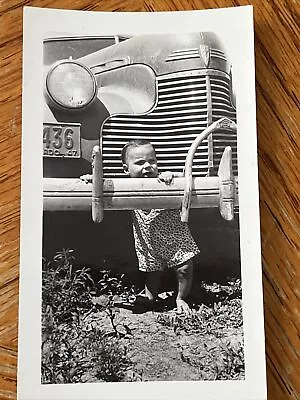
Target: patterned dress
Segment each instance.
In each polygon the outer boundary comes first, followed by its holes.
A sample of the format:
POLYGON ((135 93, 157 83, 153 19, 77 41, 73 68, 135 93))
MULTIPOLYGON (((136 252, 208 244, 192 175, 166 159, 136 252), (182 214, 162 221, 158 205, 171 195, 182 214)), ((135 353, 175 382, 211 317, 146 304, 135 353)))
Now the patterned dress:
POLYGON ((200 252, 192 236, 187 224, 180 221, 180 210, 166 210, 152 209, 150 210, 135 210, 132 212, 133 224, 133 231, 134 235, 136 252, 139 263, 139 269, 144 272, 162 271, 167 268, 173 268, 188 261, 200 252))

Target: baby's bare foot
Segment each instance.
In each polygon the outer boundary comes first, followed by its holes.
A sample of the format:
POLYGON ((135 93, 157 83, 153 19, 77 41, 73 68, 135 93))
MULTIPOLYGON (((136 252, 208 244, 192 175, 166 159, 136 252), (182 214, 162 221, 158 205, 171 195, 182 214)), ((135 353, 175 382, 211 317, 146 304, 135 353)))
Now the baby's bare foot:
POLYGON ((188 304, 182 299, 176 299, 177 311, 177 313, 183 313, 187 315, 191 314, 191 310, 188 304))

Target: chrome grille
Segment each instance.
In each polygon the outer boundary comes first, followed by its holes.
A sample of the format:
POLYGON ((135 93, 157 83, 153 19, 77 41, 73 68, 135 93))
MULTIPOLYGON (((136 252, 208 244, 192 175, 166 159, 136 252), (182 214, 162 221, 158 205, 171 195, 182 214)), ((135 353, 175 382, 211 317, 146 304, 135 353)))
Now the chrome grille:
POLYGON ((222 60, 226 62, 227 60, 226 54, 222 51, 223 50, 211 48, 211 52, 210 53, 212 58, 214 58, 218 60, 222 60))
MULTIPOLYGON (((155 146, 160 171, 167 170, 175 172, 183 172, 185 161, 188 150, 194 139, 207 127, 209 114, 213 122, 225 116, 236 121, 236 114, 230 100, 230 83, 228 78, 217 76, 210 76, 211 98, 212 104, 208 104, 206 77, 199 71, 189 71, 174 75, 168 75, 157 78, 158 97, 156 106, 150 113, 143 115, 118 115, 108 118, 103 126, 102 132, 103 166, 104 177, 124 177, 120 156, 123 146, 129 141, 135 139, 147 139, 155 146)), ((215 173, 225 147, 231 145, 233 152, 233 166, 236 173, 237 169, 237 144, 236 135, 221 129, 213 134, 213 153, 214 169, 209 172, 215 173)), ((205 140, 195 154, 193 166, 193 176, 206 176, 209 171, 209 142, 205 140)))
MULTIPOLYGON (((236 122, 236 112, 232 104, 230 95, 231 91, 229 79, 224 77, 211 77, 210 80, 212 108, 212 122, 213 122, 223 117, 227 117, 236 122)), ((237 174, 238 165, 237 164, 237 135, 226 130, 219 130, 213 133, 213 152, 214 172, 216 172, 221 159, 221 157, 226 146, 231 146, 232 150, 232 161, 234 174, 237 174)))
MULTIPOLYGON (((207 127, 207 102, 206 77, 193 70, 190 75, 184 74, 173 76, 164 76, 157 79, 158 93, 157 106, 147 115, 120 115, 110 117, 105 123, 102 130, 103 166, 104 177, 122 177, 124 174, 120 158, 121 150, 129 140, 138 139, 148 139, 155 148, 160 170, 169 170, 175 172, 183 172, 185 161, 188 150, 196 136, 207 127)), ((208 172, 208 142, 204 141, 197 151, 194 159, 193 172, 195 176, 205 176, 208 172)))
POLYGON ((190 49, 174 50, 168 57, 165 61, 168 62, 183 60, 193 58, 199 58, 199 52, 197 48, 194 48, 190 49))

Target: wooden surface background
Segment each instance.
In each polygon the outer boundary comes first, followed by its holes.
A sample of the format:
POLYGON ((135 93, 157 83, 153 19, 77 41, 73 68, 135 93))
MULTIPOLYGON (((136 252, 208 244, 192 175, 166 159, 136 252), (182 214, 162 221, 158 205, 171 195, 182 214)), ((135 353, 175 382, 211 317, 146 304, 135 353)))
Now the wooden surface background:
POLYGON ((234 6, 250 4, 254 6, 256 45, 256 75, 258 142, 262 250, 268 390, 268 400, 300 399, 299 324, 299 269, 300 265, 299 248, 300 219, 299 214, 299 178, 300 174, 299 141, 299 76, 300 66, 299 47, 300 43, 299 24, 300 0, 257 0, 251 1, 235 0, 105 0, 101 1, 85 0, 38 0, 34 1, 0 0, 0 63, 0 100, 1 104, 0 123, 0 233, 0 399, 16 399, 16 384, 18 319, 20 196, 21 112, 22 13, 23 5, 31 6, 85 10, 120 11, 171 11, 234 6))

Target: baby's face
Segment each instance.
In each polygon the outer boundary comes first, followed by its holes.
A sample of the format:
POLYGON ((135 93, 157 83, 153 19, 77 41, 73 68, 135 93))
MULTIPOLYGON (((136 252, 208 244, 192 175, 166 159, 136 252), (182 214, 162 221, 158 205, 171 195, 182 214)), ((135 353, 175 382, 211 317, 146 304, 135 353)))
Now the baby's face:
POLYGON ((155 152, 151 144, 146 144, 135 147, 131 147, 127 149, 126 162, 123 166, 125 173, 129 175, 133 178, 148 177, 158 177, 157 161, 155 152))

